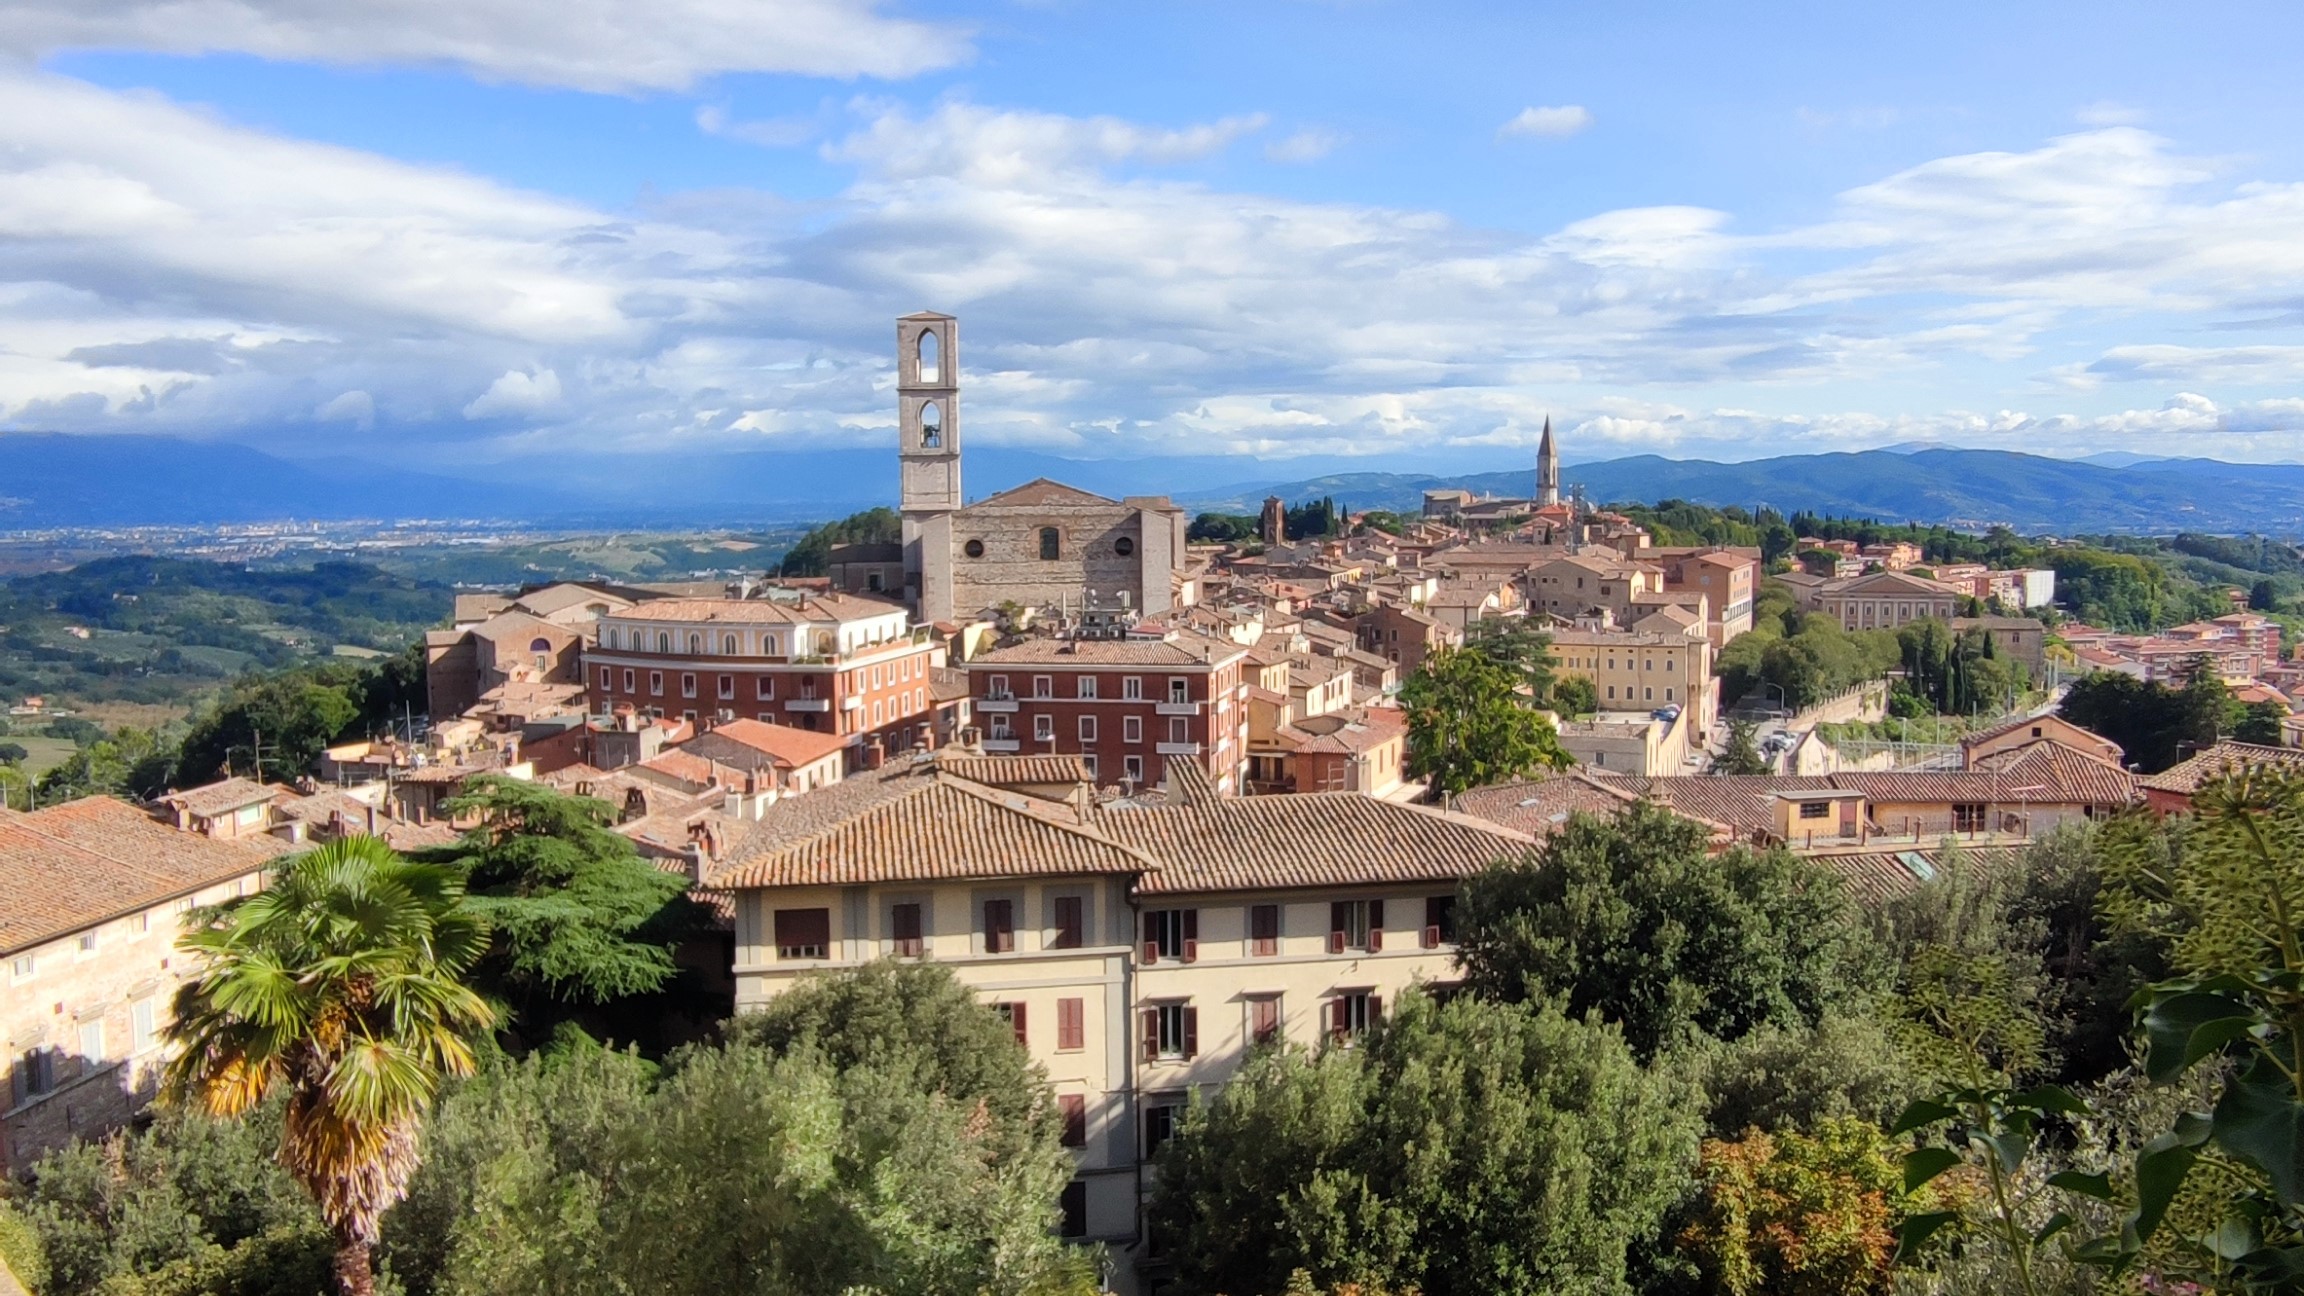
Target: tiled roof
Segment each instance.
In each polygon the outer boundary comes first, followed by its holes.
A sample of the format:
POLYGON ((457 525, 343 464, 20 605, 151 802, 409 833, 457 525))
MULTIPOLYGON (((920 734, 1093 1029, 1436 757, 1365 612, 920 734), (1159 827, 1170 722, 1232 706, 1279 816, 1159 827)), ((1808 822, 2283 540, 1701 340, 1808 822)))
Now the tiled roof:
POLYGON ((1458 795, 1453 804, 1461 812, 1541 839, 1558 830, 1574 812, 1608 818, 1639 799, 1638 795, 1615 780, 1574 773, 1535 781, 1516 781, 1475 789, 1458 795))
POLYGON ((607 619, 626 623, 657 622, 690 623, 766 623, 771 624, 850 621, 902 612, 902 604, 870 596, 839 594, 813 594, 792 603, 774 599, 670 598, 651 600, 611 614, 607 619))
MULTIPOLYGON (((1924 881, 1937 875, 1946 865, 1947 852, 1939 848, 1919 850, 1828 853, 1810 857, 1813 863, 1838 873, 1851 897, 1865 904, 1876 904, 1915 891, 1924 881)), ((2023 855, 2020 848, 1958 846, 1957 851, 1964 859, 1990 871, 2005 871, 2015 867, 2023 855)))
POLYGON ((933 760, 911 760, 773 805, 705 879, 717 889, 1041 876, 1138 873, 1157 866, 1154 860, 1085 828, 1069 806, 983 786, 940 772, 933 760))
POLYGON ((967 507, 973 509, 991 507, 1051 507, 1114 506, 1116 501, 1042 477, 987 497, 967 507))
POLYGON ((1180 630, 1167 639, 1102 640, 1037 638, 1023 640, 977 656, 968 663, 971 669, 1023 664, 1140 666, 1199 665, 1221 664, 1245 655, 1248 650, 1238 644, 1180 630))
POLYGON ((2203 782, 2225 773, 2255 766, 2262 766, 2293 770, 2304 769, 2304 750, 2222 741, 2196 755, 2157 774, 2142 777, 2137 781, 2143 788, 2191 796, 2203 782))
POLYGON ((269 835, 221 841, 165 826, 137 807, 106 797, 90 797, 31 813, 0 812, 0 952, 16 950, 258 870, 290 847, 269 835))
POLYGON ((1777 792, 1840 791, 1829 776, 1719 775, 1681 775, 1627 781, 1635 790, 1654 796, 1678 813, 1726 826, 1742 834, 1773 831, 1776 813, 1774 796, 1777 792))
POLYGON ((159 799, 162 803, 179 808, 194 816, 208 818, 251 805, 269 801, 278 795, 279 789, 244 778, 232 777, 213 783, 170 794, 159 799))
POLYGON ((750 766, 762 755, 785 767, 796 768, 807 766, 844 750, 848 740, 841 735, 750 719, 726 721, 681 745, 681 750, 713 760, 750 766))
POLYGON ((1100 830, 1159 861, 1159 868, 1139 880, 1139 893, 1158 894, 1455 880, 1530 848, 1534 840, 1526 834, 1461 814, 1399 804, 1351 792, 1304 793, 1236 798, 1217 797, 1197 765, 1174 761, 1168 766, 1171 796, 1165 805, 1101 807, 1094 820, 1100 830))
POLYGON ((1003 756, 973 755, 958 749, 946 749, 936 755, 936 767, 954 776, 992 787, 1059 784, 1094 783, 1094 776, 1081 757, 1062 755, 1003 756))

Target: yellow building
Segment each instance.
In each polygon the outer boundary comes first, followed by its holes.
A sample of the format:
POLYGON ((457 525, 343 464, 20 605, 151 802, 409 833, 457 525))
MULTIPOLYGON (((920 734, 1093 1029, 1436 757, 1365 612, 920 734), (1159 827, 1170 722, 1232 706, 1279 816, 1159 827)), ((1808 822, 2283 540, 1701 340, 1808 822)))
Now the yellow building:
POLYGON ((1692 713, 1694 731, 1702 734, 1717 716, 1717 684, 1712 675, 1712 647, 1699 621, 1692 634, 1637 630, 1553 630, 1550 656, 1557 676, 1586 678, 1595 685, 1601 711, 1651 712, 1673 706, 1692 713))
POLYGON ((1137 1292, 1161 1273, 1144 1246, 1141 1211, 1148 1159, 1191 1096, 1226 1079, 1258 1038, 1348 1042, 1408 986, 1453 975, 1452 900, 1462 876, 1531 845, 1527 835, 1466 817, 1344 793, 1238 798, 1221 796, 1198 767, 1179 762, 1162 803, 1094 801, 1086 768, 1074 757, 993 758, 950 749, 913 757, 776 806, 710 872, 706 884, 734 895, 737 1011, 753 1010, 806 975, 885 957, 939 961, 1006 1016, 1056 1088, 1079 1172, 1064 1198, 1065 1234, 1111 1249, 1117 1291, 1137 1292))

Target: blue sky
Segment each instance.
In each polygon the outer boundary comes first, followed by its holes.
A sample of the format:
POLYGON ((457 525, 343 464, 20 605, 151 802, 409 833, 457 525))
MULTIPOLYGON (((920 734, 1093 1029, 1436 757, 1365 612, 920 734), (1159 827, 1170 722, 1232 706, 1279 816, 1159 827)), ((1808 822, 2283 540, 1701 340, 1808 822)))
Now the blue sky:
POLYGON ((1302 456, 1453 465, 1520 460, 1549 412, 1578 460, 1649 451, 1723 458, 1928 441, 2078 455, 2107 450, 2304 459, 2304 89, 2293 71, 2304 15, 2291 4, 1417 4, 1363 1, 867 3, 856 0, 410 0, 325 6, 302 0, 16 0, 0 57, 0 427, 224 437, 287 453, 549 466, 580 457, 862 445, 890 438, 889 317, 924 306, 960 314, 971 438, 1073 456, 1302 456))

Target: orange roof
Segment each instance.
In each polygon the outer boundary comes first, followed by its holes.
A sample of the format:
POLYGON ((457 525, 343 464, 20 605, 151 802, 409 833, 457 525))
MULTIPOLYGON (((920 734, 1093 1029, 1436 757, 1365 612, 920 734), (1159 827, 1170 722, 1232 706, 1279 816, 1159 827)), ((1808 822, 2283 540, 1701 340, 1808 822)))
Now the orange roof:
POLYGON ((167 827, 136 807, 109 797, 90 797, 30 813, 0 811, 0 951, 14 951, 259 870, 291 847, 270 835, 224 841, 167 827))
POLYGON ((843 751, 849 743, 845 736, 749 719, 739 719, 723 722, 681 745, 682 750, 725 763, 743 763, 746 752, 769 756, 777 765, 797 770, 843 751))

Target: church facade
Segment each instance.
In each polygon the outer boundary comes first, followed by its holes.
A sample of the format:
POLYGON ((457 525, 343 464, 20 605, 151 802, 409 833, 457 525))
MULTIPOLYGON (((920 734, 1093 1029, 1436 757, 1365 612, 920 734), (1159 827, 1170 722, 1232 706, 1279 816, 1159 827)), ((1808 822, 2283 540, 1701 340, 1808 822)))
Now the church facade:
POLYGON ((1107 498, 1041 478, 968 504, 961 491, 962 434, 956 317, 924 311, 897 321, 900 501, 905 595, 921 621, 966 621, 1003 604, 1052 609, 1125 606, 1154 618, 1172 609, 1185 556, 1186 514, 1166 497, 1107 498))

